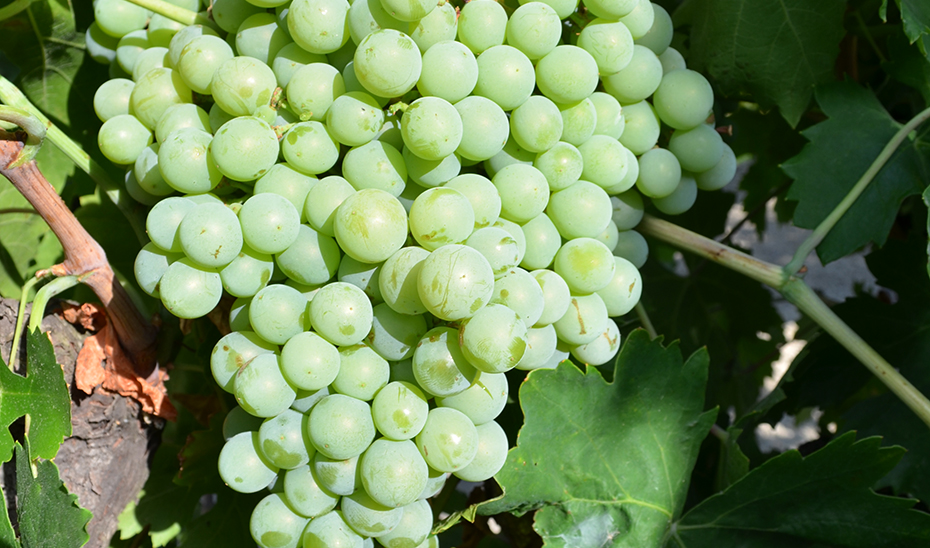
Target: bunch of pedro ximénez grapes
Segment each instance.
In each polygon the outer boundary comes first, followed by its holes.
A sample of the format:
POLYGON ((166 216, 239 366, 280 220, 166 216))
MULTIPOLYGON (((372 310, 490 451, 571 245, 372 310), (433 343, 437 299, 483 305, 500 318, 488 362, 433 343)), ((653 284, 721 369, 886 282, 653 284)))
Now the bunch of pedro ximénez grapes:
MULTIPOLYGON (((469 482, 490 479, 504 464, 509 440, 495 420, 508 398, 506 370, 552 368, 568 357, 599 366, 616 355, 621 337, 613 318, 630 312, 640 298, 646 243, 633 229, 643 216, 643 194, 666 214, 679 214, 693 205, 699 189, 719 189, 735 175, 735 157, 708 120, 714 100, 710 84, 669 47, 673 32, 668 12, 646 0, 441 1, 427 0, 214 0, 209 13, 223 33, 204 26, 184 26, 121 0, 97 0, 87 44, 94 57, 111 63, 112 79, 99 88, 93 102, 100 119, 99 148, 113 162, 126 166, 125 190, 151 209, 146 224, 151 241, 135 259, 139 285, 181 319, 201 317, 216 307, 224 291, 236 298, 229 315, 230 332, 217 343, 210 360, 214 378, 240 403, 227 418, 218 470, 231 489, 244 492, 270 491, 251 514, 251 534, 262 547, 383 546, 390 548, 437 546, 428 498, 439 491, 450 474, 469 482), (662 123, 673 129, 664 149, 657 147, 662 123)), ((179 6, 196 12, 200 0, 175 0, 179 6)))

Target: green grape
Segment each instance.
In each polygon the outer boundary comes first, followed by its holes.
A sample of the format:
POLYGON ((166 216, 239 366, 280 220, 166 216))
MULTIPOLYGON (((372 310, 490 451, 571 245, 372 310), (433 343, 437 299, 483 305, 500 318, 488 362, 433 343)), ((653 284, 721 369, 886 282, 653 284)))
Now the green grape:
POLYGON ((496 2, 490 2, 486 0, 482 0, 467 3, 459 12, 457 35, 458 41, 468 47, 476 56, 491 48, 502 45, 504 41, 508 22, 507 14, 503 7, 496 2))
POLYGON ((624 129, 624 118, 621 106, 615 97, 603 92, 595 92, 588 98, 595 105, 597 122, 594 132, 595 135, 604 135, 609 136, 615 139, 620 139, 624 129))
POLYGON ((216 37, 218 36, 217 32, 212 28, 197 24, 184 27, 173 36, 170 41, 168 47, 169 50, 168 57, 171 66, 177 67, 183 50, 191 41, 198 37, 208 35, 216 37))
POLYGON ((222 430, 224 441, 227 441, 236 435, 243 432, 257 432, 263 421, 261 418, 252 416, 236 404, 227 414, 222 425, 222 430))
POLYGON ((371 401, 377 392, 388 383, 390 371, 387 361, 376 353, 373 349, 363 343, 354 345, 340 347, 339 352, 341 357, 339 373, 330 387, 337 393, 349 396, 364 401, 371 401))
POLYGON ((296 391, 284 378, 281 372, 279 355, 273 353, 260 354, 248 362, 238 371, 234 382, 236 399, 240 406, 253 415, 261 417, 274 417, 285 411, 296 398, 296 391))
POLYGON ((131 76, 137 57, 150 46, 145 30, 136 30, 126 34, 119 39, 116 50, 116 60, 118 65, 127 73, 131 76))
POLYGON ((660 131, 659 119, 652 105, 646 100, 641 102, 623 106, 624 129, 619 139, 620 143, 636 155, 641 155, 652 149, 657 143, 660 131))
POLYGON ((373 307, 373 320, 372 331, 368 334, 366 341, 374 351, 387 360, 397 361, 411 357, 417 343, 427 330, 426 319, 420 315, 413 316, 397 313, 385 303, 381 303, 373 307))
POLYGON ((212 95, 217 104, 225 111, 235 116, 249 116, 258 108, 269 104, 277 85, 274 73, 268 66, 256 59, 250 57, 240 56, 226 60, 216 69, 211 82, 212 95))
POLYGON ((595 90, 598 84, 598 66, 592 55, 580 47, 568 45, 562 45, 555 48, 538 62, 536 66, 536 82, 542 94, 559 104, 574 104, 590 96, 595 90))
POLYGON ((129 115, 129 110, 130 96, 135 84, 132 80, 121 78, 109 80, 96 89, 93 102, 95 112, 100 120, 104 122, 118 115, 129 115))
POLYGON ((211 13, 213 18, 219 27, 224 31, 233 35, 235 34, 242 22, 252 15, 263 12, 261 8, 244 0, 213 0, 211 4, 211 13))
MULTIPOLYGON (((245 243, 253 249, 262 253, 273 254, 282 253, 297 241, 301 230, 300 215, 292 203, 278 194, 264 193, 254 195, 243 204, 239 212, 239 218, 245 243)), ((303 283, 324 283, 331 275, 324 280, 311 282, 298 279, 303 283)), ((288 266, 292 266, 292 261, 285 260, 288 266)))
POLYGON ((588 294, 604 288, 609 284, 615 273, 615 260, 610 250, 601 242, 592 238, 577 238, 567 242, 561 248, 554 261, 554 269, 566 282, 573 293, 588 294))
POLYGON ((386 548, 403 548, 416 547, 425 542, 433 526, 433 520, 432 511, 429 504, 426 500, 418 500, 403 507, 403 513, 400 523, 389 533, 376 537, 379 544, 386 548))
POLYGON ((421 52, 425 53, 434 45, 440 42, 455 40, 457 34, 458 14, 454 5, 449 1, 438 6, 422 19, 409 23, 408 34, 414 40, 421 52))
POLYGON ((265 419, 259 430, 259 448, 268 461, 279 468, 288 470, 307 465, 315 451, 309 441, 306 431, 307 416, 291 409, 286 409, 281 414, 265 419))
POLYGON ((140 188, 148 194, 157 197, 166 196, 173 193, 174 189, 165 182, 158 165, 158 155, 159 145, 154 143, 144 149, 136 159, 132 168, 135 179, 140 188))
POLYGON ((218 463, 219 474, 227 486, 240 493, 255 493, 266 487, 275 477, 278 470, 259 453, 258 446, 258 432, 242 432, 227 440, 220 452, 218 463))
POLYGON ((221 66, 234 57, 234 52, 227 42, 216 36, 206 34, 194 38, 181 50, 176 67, 181 77, 190 88, 198 93, 205 94, 212 94, 212 82, 214 75, 221 66))
POLYGON ((133 67, 132 75, 133 81, 138 81, 141 77, 152 69, 165 67, 165 62, 168 52, 167 48, 154 46, 143 51, 139 54, 133 67))
POLYGON ((150 242, 145 245, 138 253, 134 262, 134 273, 139 286, 144 292, 153 297, 158 298, 159 294, 158 285, 164 273, 170 264, 182 258, 182 255, 165 251, 150 242))
POLYGON ((156 14, 150 18, 147 30, 147 35, 151 45, 161 47, 168 47, 173 36, 185 26, 162 15, 156 14))
POLYGON ((311 285, 323 284, 331 279, 339 267, 341 255, 338 245, 333 238, 321 234, 306 225, 300 225, 296 240, 284 251, 279 254, 276 259, 278 266, 289 278, 302 284, 311 285))
POLYGON ((501 169, 493 176, 492 181, 500 194, 502 205, 501 216, 515 222, 527 222, 543 212, 549 200, 550 195, 548 182, 543 174, 533 166, 521 164, 511 164, 501 169))
POLYGON ((178 228, 184 216, 195 207, 195 203, 183 197, 168 197, 157 204, 149 211, 146 221, 147 232, 152 242, 163 250, 177 253, 183 251, 178 236, 178 228))
POLYGON ((607 248, 613 251, 618 241, 619 230, 613 220, 611 219, 603 232, 595 238, 605 244, 607 248))
POLYGON ((482 372, 471 386, 462 392, 448 397, 436 397, 436 406, 455 409, 466 415, 474 425, 480 425, 492 421, 500 414, 507 402, 509 390, 507 378, 503 373, 494 373, 482 372))
MULTIPOLYGON (((359 80, 355 70, 355 63, 351 59, 346 65, 342 72, 343 77, 346 89, 346 92, 362 92, 374 99, 380 108, 384 108, 391 99, 372 94, 359 80)), ((386 114, 386 120, 396 120, 396 116, 392 114, 386 114)), ((398 142, 402 143, 398 135, 398 142)))
POLYGON ((289 106, 304 120, 310 120, 319 122, 325 120, 327 112, 337 97, 345 93, 346 89, 344 78, 337 69, 325 63, 310 63, 299 68, 294 72, 287 86, 287 97, 289 106))
POLYGON ((701 172, 709 170, 719 162, 723 154, 723 142, 719 133, 710 125, 702 124, 688 130, 678 130, 673 133, 669 141, 668 148, 678 159, 683 170, 694 172, 701 172))
POLYGON ((365 92, 353 91, 337 97, 327 112, 326 125, 335 139, 345 145, 355 147, 364 145, 376 137, 384 123, 385 115, 374 98, 365 92))
POLYGON ((713 91, 709 83, 700 73, 686 69, 668 72, 662 79, 662 81, 652 98, 660 120, 675 129, 690 129, 703 123, 712 112, 713 104, 713 91))
POLYGON ((475 221, 474 214, 469 201, 464 195, 456 190, 447 188, 431 188, 419 195, 411 207, 409 223, 411 233, 416 241, 424 248, 431 251, 445 245, 463 243, 473 230, 475 221))
POLYGON ((419 433, 425 423, 429 408, 426 397, 420 389, 408 382, 392 381, 378 392, 372 402, 372 410, 373 420, 378 432, 386 438, 391 440, 400 441, 411 439, 419 433))
POLYGON ((371 299, 373 305, 383 302, 378 284, 381 266, 380 264, 370 264, 360 262, 350 257, 343 257, 337 272, 337 277, 339 281, 349 283, 363 290, 367 296, 371 299))
POLYGON ((560 105, 559 107, 563 123, 563 128, 560 139, 562 141, 573 145, 578 146, 586 142, 594 133, 597 122, 597 111, 593 103, 588 97, 580 102, 573 105, 560 105))
POLYGON ((482 175, 474 174, 463 174, 452 179, 443 186, 457 190, 467 197, 475 215, 475 229, 486 227, 498 220, 501 208, 501 200, 496 188, 491 181, 482 175))
POLYGON ((549 324, 542 327, 528 329, 527 336, 527 349, 521 362, 517 365, 515 369, 529 371, 536 369, 542 368, 547 364, 554 354, 556 350, 558 341, 555 329, 553 325, 549 324))
POLYGON ((501 151, 491 158, 483 162, 483 166, 489 177, 493 177, 499 171, 505 167, 512 164, 518 164, 533 165, 536 155, 528 151, 524 150, 517 144, 515 140, 509 139, 501 151))
POLYGON ((200 130, 206 132, 210 132, 210 128, 209 117, 206 111, 193 104, 186 103, 171 106, 166 111, 156 126, 155 135, 157 141, 161 142, 165 141, 170 134, 177 130, 184 128, 191 128, 200 130))
POLYGON ((111 64, 116 58, 116 50, 118 46, 118 39, 103 32, 97 23, 93 21, 85 32, 85 44, 89 55, 97 62, 101 64, 111 64))
POLYGON ((97 0, 93 3, 94 19, 100 29, 109 36, 120 38, 131 32, 143 29, 148 21, 149 10, 123 0, 97 0))
POLYGON ((231 306, 229 314, 229 321, 230 329, 234 331, 251 331, 252 328, 249 319, 249 311, 251 302, 251 298, 237 298, 231 306))
POLYGON ((310 518, 314 518, 330 512, 338 504, 339 496, 331 492, 320 484, 311 466, 305 465, 284 472, 284 494, 292 508, 302 515, 310 518))
POLYGON ((583 345, 579 345, 571 349, 571 353, 579 362, 594 366, 604 365, 615 357, 620 348, 621 336, 619 329, 616 324, 612 319, 608 319, 605 331, 593 341, 583 345))
POLYGON ((517 224, 504 218, 500 218, 490 226, 505 229, 517 243, 519 261, 522 261, 525 255, 527 244, 526 237, 520 225, 517 224))
POLYGON ((623 257, 614 257, 616 270, 609 284, 596 293, 602 298, 610 317, 621 316, 631 311, 640 300, 642 289, 642 278, 636 266, 623 257))
POLYGON ((310 175, 316 175, 327 171, 334 166, 338 159, 339 153, 339 145, 325 125, 318 121, 295 123, 284 135, 280 145, 281 152, 288 164, 298 171, 310 175))
POLYGON ((628 169, 628 157, 624 152, 624 147, 617 139, 604 135, 595 135, 578 147, 584 161, 584 167, 581 177, 586 180, 590 181, 603 188, 610 188, 615 189, 623 181, 628 169))
POLYGON ((309 436, 316 450, 331 459, 344 460, 361 455, 374 439, 375 429, 372 420, 369 403, 341 394, 332 394, 319 401, 310 412, 308 427, 309 436))
POLYGON ((220 271, 221 280, 226 291, 236 297, 252 297, 267 284, 274 270, 274 260, 270 255, 257 252, 244 245, 238 256, 220 271))
POLYGON ((480 310, 464 324, 460 335, 462 351, 471 364, 481 371, 487 373, 503 373, 513 368, 520 362, 526 349, 526 325, 516 312, 505 306, 497 304, 490 304, 480 310))
POLYGON ((307 391, 317 391, 326 388, 337 376, 340 366, 340 357, 338 349, 317 334, 309 331, 304 331, 293 336, 285 343, 281 351, 281 361, 282 373, 289 383, 299 389, 307 391))
POLYGON ((303 533, 303 548, 362 548, 363 540, 344 520, 340 511, 335 510, 311 520, 303 533))
POLYGON ((604 302, 596 292, 589 295, 572 296, 568 310, 560 319, 553 323, 559 339, 570 345, 578 345, 590 343, 604 332, 607 324, 608 314, 604 302))
POLYGON ((558 229, 547 214, 541 213, 540 215, 523 225, 522 229, 527 239, 525 255, 518 265, 526 269, 536 269, 548 267, 552 262, 561 245, 561 236, 558 229))
POLYGON ((531 2, 541 2, 550 6, 555 10, 560 19, 566 19, 578 8, 579 0, 519 0, 520 5, 524 5, 531 2))
POLYGON ((209 113, 211 132, 215 132, 226 123, 236 117, 224 111, 218 104, 214 103, 211 107, 209 113))
POLYGON ((252 538, 260 548, 297 548, 300 543, 303 531, 309 522, 308 518, 300 515, 292 510, 285 496, 280 493, 273 493, 268 495, 259 502, 253 510, 250 518, 249 527, 252 538))
POLYGON ((242 116, 231 120, 222 126, 216 133, 209 147, 213 162, 222 174, 235 181, 251 181, 265 174, 276 162, 279 152, 278 140, 274 130, 264 121, 254 117, 242 116))
POLYGON ((467 466, 475 457, 478 446, 478 437, 476 427, 467 416, 455 409, 443 407, 439 407, 430 411, 423 429, 415 438, 417 446, 429 466, 434 469, 441 472, 454 472, 467 466))
POLYGON ((161 144, 158 150, 158 165, 165 182, 177 191, 188 193, 207 193, 218 185, 223 176, 214 163, 209 148, 213 138, 209 133, 192 128, 183 128, 169 134, 161 144))
POLYGON ((418 48, 410 37, 398 31, 390 29, 383 29, 370 34, 359 44, 354 57, 354 68, 356 76, 365 88, 374 95, 384 97, 398 97, 413 89, 420 76, 422 61, 418 48))
POLYGON ((405 187, 408 173, 402 154, 395 148, 389 144, 379 141, 371 141, 349 151, 345 156, 342 166, 343 176, 356 190, 371 189, 377 189, 388 193, 395 197, 400 195, 405 187))
POLYGON ((462 120, 462 138, 456 152, 465 158, 475 161, 483 161, 491 158, 500 152, 507 142, 510 130, 508 118, 504 111, 494 102, 487 98, 479 96, 468 96, 454 105, 462 120))
POLYGON ((674 70, 685 69, 686 65, 684 58, 680 52, 674 48, 668 47, 663 53, 659 55, 659 59, 663 67, 663 74, 666 74, 674 70))
POLYGON ((111 117, 101 127, 98 134, 98 145, 102 153, 111 161, 117 164, 132 164, 152 142, 152 132, 134 116, 129 114, 122 114, 111 117))
MULTIPOLYGON (((390 532, 399 524, 403 512, 401 508, 390 507, 377 502, 363 490, 359 490, 351 495, 343 498, 341 504, 341 511, 346 522, 356 532, 366 537, 390 532)), ((364 463, 365 460, 363 456, 360 462, 364 463)))
POLYGON ((505 229, 494 227, 484 227, 474 231, 464 243, 480 252, 489 263, 496 278, 501 276, 519 263, 519 248, 515 239, 505 229))
POLYGON ((162 303, 175 316, 186 319, 194 319, 205 315, 215 308, 221 298, 223 290, 220 277, 217 272, 205 269, 187 258, 172 263, 164 273, 159 283, 159 290, 162 303))
POLYGON ((519 318, 528 326, 534 325, 540 317, 544 308, 544 297, 538 283, 528 272, 517 266, 496 280, 493 297, 491 303, 504 305, 514 311, 519 318))
POLYGON ((623 147, 621 150, 625 158, 624 164, 627 168, 624 177, 610 186, 603 188, 609 195, 616 195, 626 192, 632 188, 639 176, 639 162, 635 155, 630 149, 623 147))
POLYGON ((551 192, 557 192, 570 186, 579 180, 584 168, 583 158, 579 150, 567 142, 558 142, 548 150, 538 155, 533 163, 534 167, 540 171, 545 177, 551 192))
POLYGON ((283 88, 287 87, 291 79, 298 69, 304 66, 315 63, 326 63, 327 59, 324 55, 320 54, 311 53, 303 49, 295 43, 288 43, 278 50, 272 61, 271 66, 276 77, 278 85, 283 88))
POLYGON ((481 482, 489 479, 499 472, 506 461, 509 444, 506 434, 497 422, 492 421, 476 426, 477 436, 477 450, 474 458, 468 465, 454 473, 455 476, 466 481, 481 482))
POLYGON ((212 351, 210 360, 211 372, 218 385, 224 390, 231 393, 235 393, 235 378, 238 371, 258 355, 273 353, 277 350, 276 346, 264 340, 252 331, 233 331, 222 338, 217 342, 212 351))
POLYGON ((714 166, 707 170, 694 175, 698 188, 702 190, 718 190, 724 187, 732 181, 735 176, 737 167, 737 161, 735 155, 730 147, 724 143, 721 158, 714 166))
POLYGON ((648 151, 639 158, 639 177, 636 182, 637 189, 643 194, 651 198, 661 198, 669 195, 676 189, 681 178, 681 167, 676 157, 666 149, 657 148, 648 151))
POLYGON ((555 369, 563 362, 570 359, 571 356, 570 351, 574 347, 558 339, 556 350, 550 358, 540 369, 555 369))
POLYGON ((137 80, 130 96, 130 108, 133 113, 146 128, 153 129, 169 107, 176 104, 185 103, 190 103, 192 99, 191 91, 183 81, 177 72, 167 68, 161 67, 150 70, 137 80))
POLYGON ((221 268, 227 265, 238 256, 243 244, 243 237, 236 214, 223 204, 205 203, 196 206, 185 215, 178 228, 178 237, 185 254, 200 265, 211 268, 221 268))
POLYGON ((140 185, 134 173, 134 169, 130 168, 125 171, 123 179, 125 191, 132 199, 141 204, 151 206, 157 203, 161 197, 151 194, 140 185))
POLYGON ((357 45, 370 33, 383 28, 388 28, 400 31, 406 31, 409 24, 392 16, 385 7, 380 0, 365 0, 360 2, 352 2, 347 17, 349 30, 352 43, 357 45))
MULTIPOLYGON (((416 445, 410 440, 395 441, 383 438, 372 443, 359 460, 359 473, 364 490, 360 492, 373 503, 385 509, 395 509, 399 511, 391 519, 390 527, 387 523, 370 523, 365 529, 365 534, 385 535, 397 526, 403 513, 403 507, 416 501, 428 482, 428 468, 416 445)), ((369 503, 369 507, 376 506, 369 503)))
POLYGON ((661 63, 653 51, 641 45, 634 45, 632 58, 625 68, 613 74, 602 79, 605 91, 616 98, 622 104, 630 104, 639 102, 651 96, 659 86, 663 76, 661 63))
POLYGON ((697 197, 698 189, 694 178, 688 175, 682 175, 678 185, 672 193, 666 196, 659 198, 654 198, 653 203, 660 211, 668 215, 679 215, 689 210, 695 202, 697 197))
POLYGON ((394 253, 384 262, 379 280, 379 289, 386 304, 397 313, 408 315, 418 315, 426 312, 426 307, 418 294, 418 278, 424 261, 431 253, 420 247, 406 247, 394 253))
POLYGON ((408 22, 418 21, 433 11, 437 6, 436 0, 381 0, 384 9, 393 17, 401 21, 408 22))
POLYGON ((328 458, 322 452, 317 452, 312 460, 311 467, 320 486, 337 495, 346 496, 351 495, 359 487, 358 472, 358 456, 340 460, 328 458))
POLYGON ((249 309, 249 318, 254 331, 267 341, 277 344, 284 344, 292 337, 306 330, 308 326, 308 302, 299 291, 289 286, 278 284, 273 284, 261 289, 252 299, 249 309))
POLYGON ((564 123, 558 106, 544 96, 532 96, 512 112, 510 120, 511 135, 523 149, 535 153, 540 153, 548 150, 558 142, 563 130, 564 123))
POLYGON ((562 34, 562 23, 554 8, 542 2, 532 2, 523 5, 514 11, 507 22, 506 29, 506 37, 507 43, 523 52, 530 60, 535 61, 543 57, 558 45, 562 34))
POLYGON ((639 0, 636 6, 631 12, 626 15, 621 17, 620 21, 630 30, 632 37, 636 40, 646 35, 652 27, 654 22, 655 16, 653 5, 650 0, 639 0))
POLYGON ((673 22, 668 12, 661 6, 657 4, 652 4, 654 11, 654 20, 652 25, 648 32, 636 40, 637 44, 645 46, 652 50, 657 55, 661 55, 671 44, 674 32, 673 22))
POLYGON ((582 237, 593 238, 602 232, 610 220, 613 211, 609 195, 599 186, 587 181, 580 180, 569 187, 553 194, 549 201, 547 212, 552 222, 564 238, 569 239, 582 237))
POLYGON ((431 96, 439 98, 451 103, 455 103, 467 97, 475 87, 478 77, 478 65, 474 53, 461 43, 450 40, 438 43, 423 54, 421 73, 416 87, 423 96, 431 96))
POLYGON ((305 201, 303 211, 309 225, 322 234, 334 237, 333 224, 336 209, 345 199, 354 194, 355 190, 350 183, 340 176, 330 176, 322 179, 309 190, 305 201))
POLYGON ((436 327, 425 334, 417 346, 413 356, 412 367, 416 384, 431 395, 438 396, 450 396, 461 392, 472 384, 478 373, 463 354, 459 343, 457 330, 447 327, 436 327))
POLYGON ((578 45, 592 55, 596 62, 601 75, 608 76, 616 74, 629 66, 634 57, 634 43, 633 38, 629 30, 624 24, 617 21, 598 18, 586 25, 579 36, 578 45))
POLYGON ((384 261, 404 245, 407 234, 407 223, 406 212, 398 199, 386 192, 378 189, 363 189, 348 197, 337 208, 333 224, 335 237, 340 246, 346 254, 361 262, 376 263, 384 261))
POLYGON ((246 18, 239 27, 236 36, 236 43, 237 51, 241 55, 255 58, 266 64, 270 64, 279 50, 291 41, 286 32, 278 27, 275 15, 268 13, 257 13, 246 18))
POLYGON ((356 344, 362 341, 371 329, 373 312, 371 303, 363 291, 354 285, 342 282, 333 282, 321 288, 316 294, 310 304, 310 318, 315 331, 326 340, 337 345, 344 346, 356 344))
POLYGON ((303 211, 307 196, 311 188, 318 182, 316 178, 302 174, 286 163, 274 164, 261 178, 256 181, 253 190, 254 194, 273 193, 288 199, 303 218, 303 211))
POLYGON ((462 120, 457 110, 446 100, 436 97, 423 97, 413 102, 405 111, 402 120, 401 130, 405 145, 414 154, 425 160, 438 161, 452 154, 461 143, 463 130, 462 120))
POLYGON ((601 18, 616 20, 629 14, 637 6, 638 0, 585 0, 585 7, 592 13, 601 18))
MULTIPOLYGON (((442 490, 445 485, 446 481, 451 474, 437 471, 428 468, 428 475, 427 484, 423 491, 417 499, 420 500, 430 498, 438 495, 442 490)), ((428 540, 419 546, 427 546, 428 540)), ((437 537, 430 537, 434 539, 437 537)), ((438 544, 434 544, 438 547, 438 544)))
POLYGON ((451 244, 441 247, 433 251, 424 261, 418 276, 418 292, 421 300, 428 310, 436 316, 447 321, 454 321, 470 317, 489 301, 494 288, 494 276, 488 261, 477 251, 467 246, 451 244))
MULTIPOLYGON (((531 96, 536 84, 532 63, 527 56, 517 49, 506 45, 497 45, 486 50, 478 56, 478 80, 472 94, 485 97, 497 104, 502 110, 509 111, 521 105, 531 96)), ((478 5, 488 3, 483 1, 474 3, 478 5)))
POLYGON ((642 198, 638 191, 634 189, 611 197, 612 208, 613 210, 612 219, 620 231, 628 230, 637 226, 644 216, 644 207, 642 198))

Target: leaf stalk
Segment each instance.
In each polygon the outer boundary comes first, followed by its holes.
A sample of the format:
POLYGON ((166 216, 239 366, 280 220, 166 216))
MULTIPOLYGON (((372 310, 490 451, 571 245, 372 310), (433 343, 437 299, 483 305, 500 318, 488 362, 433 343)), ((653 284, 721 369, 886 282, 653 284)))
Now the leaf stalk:
POLYGON ((222 31, 215 22, 204 15, 169 3, 162 0, 126 0, 131 3, 137 5, 162 16, 187 26, 199 24, 210 27, 218 31, 222 31))

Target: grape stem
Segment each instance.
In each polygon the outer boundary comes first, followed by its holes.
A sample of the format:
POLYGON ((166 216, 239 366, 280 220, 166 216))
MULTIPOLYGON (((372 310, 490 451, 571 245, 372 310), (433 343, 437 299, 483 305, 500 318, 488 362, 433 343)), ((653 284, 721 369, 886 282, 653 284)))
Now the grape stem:
POLYGON ((124 288, 119 284, 103 249, 87 232, 39 170, 34 160, 18 167, 10 167, 11 162, 20 155, 24 145, 21 141, 5 139, 0 134, 0 174, 7 178, 43 218, 62 244, 65 256, 64 262, 37 273, 35 277, 44 277, 50 273, 58 277, 73 276, 93 290, 102 303, 123 347, 133 359, 136 372, 141 378, 146 378, 155 371, 155 329, 141 314, 124 288))
POLYGON ((126 218, 141 245, 148 243, 145 225, 145 214, 140 205, 134 202, 120 185, 113 181, 103 167, 93 160, 79 145, 56 126, 36 107, 28 100, 18 88, 5 78, 0 75, 0 102, 27 112, 36 118, 46 129, 46 139, 53 144, 94 181, 126 218))
POLYGON ((635 310, 642 326, 650 336, 650 339, 657 339, 658 334, 645 308, 640 300, 635 306, 635 310))
POLYGON ((215 22, 203 14, 192 11, 169 3, 162 0, 126 0, 129 2, 144 8, 157 14, 187 26, 199 24, 221 32, 222 30, 215 22))
POLYGON ((636 229, 641 233, 693 253, 738 272, 775 289, 834 338, 864 365, 918 416, 926 424, 930 427, 930 400, 900 374, 824 303, 804 281, 778 266, 758 259, 666 221, 647 215, 636 229))
POLYGON ((886 145, 878 156, 849 192, 828 216, 822 221, 799 247, 790 262, 785 266, 784 270, 787 276, 794 276, 801 270, 804 262, 809 255, 823 240, 855 202, 885 165, 903 141, 920 125, 930 117, 930 108, 927 108, 912 118, 908 123, 901 127, 898 131, 886 145))

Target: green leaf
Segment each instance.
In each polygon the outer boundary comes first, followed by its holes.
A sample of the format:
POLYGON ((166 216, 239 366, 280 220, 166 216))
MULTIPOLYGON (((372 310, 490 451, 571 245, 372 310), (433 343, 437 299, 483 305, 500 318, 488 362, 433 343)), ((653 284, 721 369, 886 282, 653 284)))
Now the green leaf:
POLYGON ((33 473, 28 446, 25 450, 17 442, 16 447, 16 470, 17 510, 19 526, 23 548, 77 548, 84 545, 89 538, 85 528, 92 516, 91 512, 78 506, 76 495, 69 493, 60 479, 56 465, 52 461, 41 460, 35 461, 35 477, 33 473))
POLYGON ((27 375, 23 377, 14 373, 0 363, 0 463, 11 459, 14 443, 8 428, 16 419, 25 415, 30 416, 30 427, 29 432, 32 455, 36 458, 50 459, 55 456, 63 439, 71 434, 70 409, 70 398, 61 367, 57 363, 51 343, 46 335, 38 330, 27 333, 27 375))
MULTIPOLYGON (((930 209, 930 187, 929 185, 922 195, 922 198, 925 205, 930 209)), ((929 242, 927 248, 928 260, 927 267, 928 275, 930 275, 930 244, 929 242)), ((928 235, 930 235, 930 215, 928 215, 927 225, 928 235)))
POLYGON ((808 0, 689 0, 675 14, 675 24, 691 24, 691 56, 688 61, 691 68, 709 73, 721 93, 726 96, 750 97, 767 109, 777 104, 782 115, 793 127, 807 109, 815 85, 832 80, 834 63, 839 51, 839 44, 844 34, 843 19, 846 3, 842 0, 822 0, 815 2, 808 0))
MULTIPOLYGON (((930 60, 930 15, 930 5, 924 0, 895 0, 900 11, 905 33, 912 44, 916 43, 923 54, 930 60)), ((883 0, 880 9, 880 14, 883 20, 887 20, 887 0, 883 0)))
POLYGON ((6 506, 6 495, 0 491, 0 546, 7 548, 15 548, 20 546, 14 529, 10 519, 10 515, 6 506))
MULTIPOLYGON (((798 202, 793 223, 803 228, 814 228, 833 210, 852 188, 900 127, 870 91, 850 82, 825 84, 816 89, 817 101, 828 119, 802 132, 811 142, 799 154, 784 164, 783 169, 795 180, 787 197, 798 202)), ((872 242, 880 246, 884 243, 904 198, 923 192, 930 170, 919 149, 922 141, 918 139, 905 141, 858 199, 817 248, 818 255, 824 264, 842 257, 872 242)))
POLYGON ((869 487, 892 468, 903 454, 903 448, 880 448, 880 438, 869 438, 855 442, 855 434, 850 433, 836 439, 822 449, 806 457, 795 451, 790 451, 768 461, 752 471, 724 492, 706 499, 691 510, 676 525, 671 546, 694 548, 742 547, 787 548, 824 547, 885 547, 924 546, 930 543, 930 515, 911 510, 915 500, 875 495, 869 487))
POLYGON ((897 32, 888 38, 888 61, 882 64, 882 68, 893 78, 904 84, 917 90, 921 93, 925 104, 930 104, 930 59, 922 55, 916 49, 909 45, 903 33, 897 32))
POLYGON ((617 360, 612 383, 607 383, 596 368, 589 367, 583 372, 567 361, 554 370, 532 371, 520 389, 520 400, 527 420, 497 479, 506 494, 478 510, 484 514, 511 511, 522 513, 536 509, 535 528, 550 547, 656 546, 684 505, 691 473, 699 447, 715 418, 716 411, 703 412, 708 363, 707 351, 696 352, 685 363, 675 342, 664 349, 659 341, 651 341, 645 332, 637 329, 626 341, 617 360))

